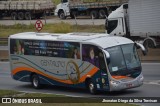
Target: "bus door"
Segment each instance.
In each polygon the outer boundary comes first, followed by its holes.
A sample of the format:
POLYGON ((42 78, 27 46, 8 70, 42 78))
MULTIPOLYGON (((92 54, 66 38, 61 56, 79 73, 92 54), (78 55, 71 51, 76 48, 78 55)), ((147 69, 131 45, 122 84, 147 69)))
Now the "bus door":
POLYGON ((101 90, 99 89, 105 89, 109 88, 108 80, 108 76, 106 68, 105 60, 104 59, 104 55, 101 49, 100 49, 96 46, 88 44, 83 44, 82 47, 82 60, 88 62, 93 65, 99 69, 92 77, 92 79, 94 82, 97 88, 97 89, 101 90))
POLYGON ((104 58, 103 52, 101 50, 99 53, 99 64, 100 74, 101 78, 100 76, 101 80, 101 88, 107 90, 109 90, 109 84, 107 71, 106 64, 104 58))

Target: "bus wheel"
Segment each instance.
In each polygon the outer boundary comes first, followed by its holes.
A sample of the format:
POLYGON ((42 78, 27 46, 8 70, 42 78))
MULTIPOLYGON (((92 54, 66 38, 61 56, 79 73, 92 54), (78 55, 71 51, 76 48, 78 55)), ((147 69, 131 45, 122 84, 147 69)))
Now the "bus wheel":
POLYGON ((88 83, 88 88, 90 93, 92 94, 96 94, 96 87, 92 80, 91 79, 88 83))
POLYGON ((32 86, 37 89, 41 88, 41 86, 40 82, 39 77, 37 74, 33 74, 31 77, 32 86))

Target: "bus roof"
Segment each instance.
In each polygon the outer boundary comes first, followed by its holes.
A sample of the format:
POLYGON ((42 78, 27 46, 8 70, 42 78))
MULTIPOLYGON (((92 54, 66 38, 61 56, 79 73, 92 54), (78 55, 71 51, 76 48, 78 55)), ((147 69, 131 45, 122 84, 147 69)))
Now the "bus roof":
POLYGON ((129 39, 123 37, 119 37, 111 36, 105 33, 69 33, 65 34, 51 33, 44 33, 28 32, 24 32, 26 33, 21 33, 15 34, 10 36, 9 38, 14 39, 25 39, 42 40, 59 41, 63 41, 76 42, 80 42, 89 44, 93 44, 99 46, 103 48, 106 48, 119 45, 133 43, 135 43, 129 39))

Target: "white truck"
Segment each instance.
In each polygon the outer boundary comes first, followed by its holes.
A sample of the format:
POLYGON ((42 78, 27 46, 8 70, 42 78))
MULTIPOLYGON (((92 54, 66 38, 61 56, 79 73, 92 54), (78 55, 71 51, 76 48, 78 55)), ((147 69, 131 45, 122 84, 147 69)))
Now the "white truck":
POLYGON ((32 18, 40 18, 45 13, 53 11, 55 6, 54 5, 52 1, 50 0, 1 0, 0 3, 0 19, 4 18, 2 17, 8 16, 15 20, 17 19, 21 20, 25 19, 28 20, 32 18))
POLYGON ((143 43, 144 46, 147 47, 153 48, 158 46, 160 43, 160 0, 129 0, 128 4, 123 4, 109 15, 105 25, 106 27, 107 33, 108 33, 115 36, 124 36, 133 40, 136 41, 143 43))
POLYGON ((127 2, 129 0, 61 0, 61 3, 57 5, 57 6, 55 10, 55 15, 62 19, 65 19, 70 16, 71 18, 75 18, 75 16, 77 16, 81 15, 86 16, 86 15, 91 17, 92 18, 106 18, 104 17, 108 16, 109 12, 110 11, 114 10, 122 4, 127 2))

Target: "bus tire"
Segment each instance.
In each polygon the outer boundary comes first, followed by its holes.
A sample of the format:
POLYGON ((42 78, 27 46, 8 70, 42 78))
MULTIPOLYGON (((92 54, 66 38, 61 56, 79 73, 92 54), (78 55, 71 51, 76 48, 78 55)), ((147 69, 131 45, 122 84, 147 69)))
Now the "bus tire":
POLYGON ((94 19, 98 19, 99 17, 98 11, 94 10, 93 9, 90 13, 90 17, 94 19))
POLYGON ((41 88, 40 79, 39 81, 39 76, 37 74, 33 74, 31 77, 31 81, 32 85, 35 89, 37 89, 41 88))
POLYGON ((96 87, 92 80, 90 79, 88 82, 88 89, 90 93, 95 95, 97 92, 96 87))

